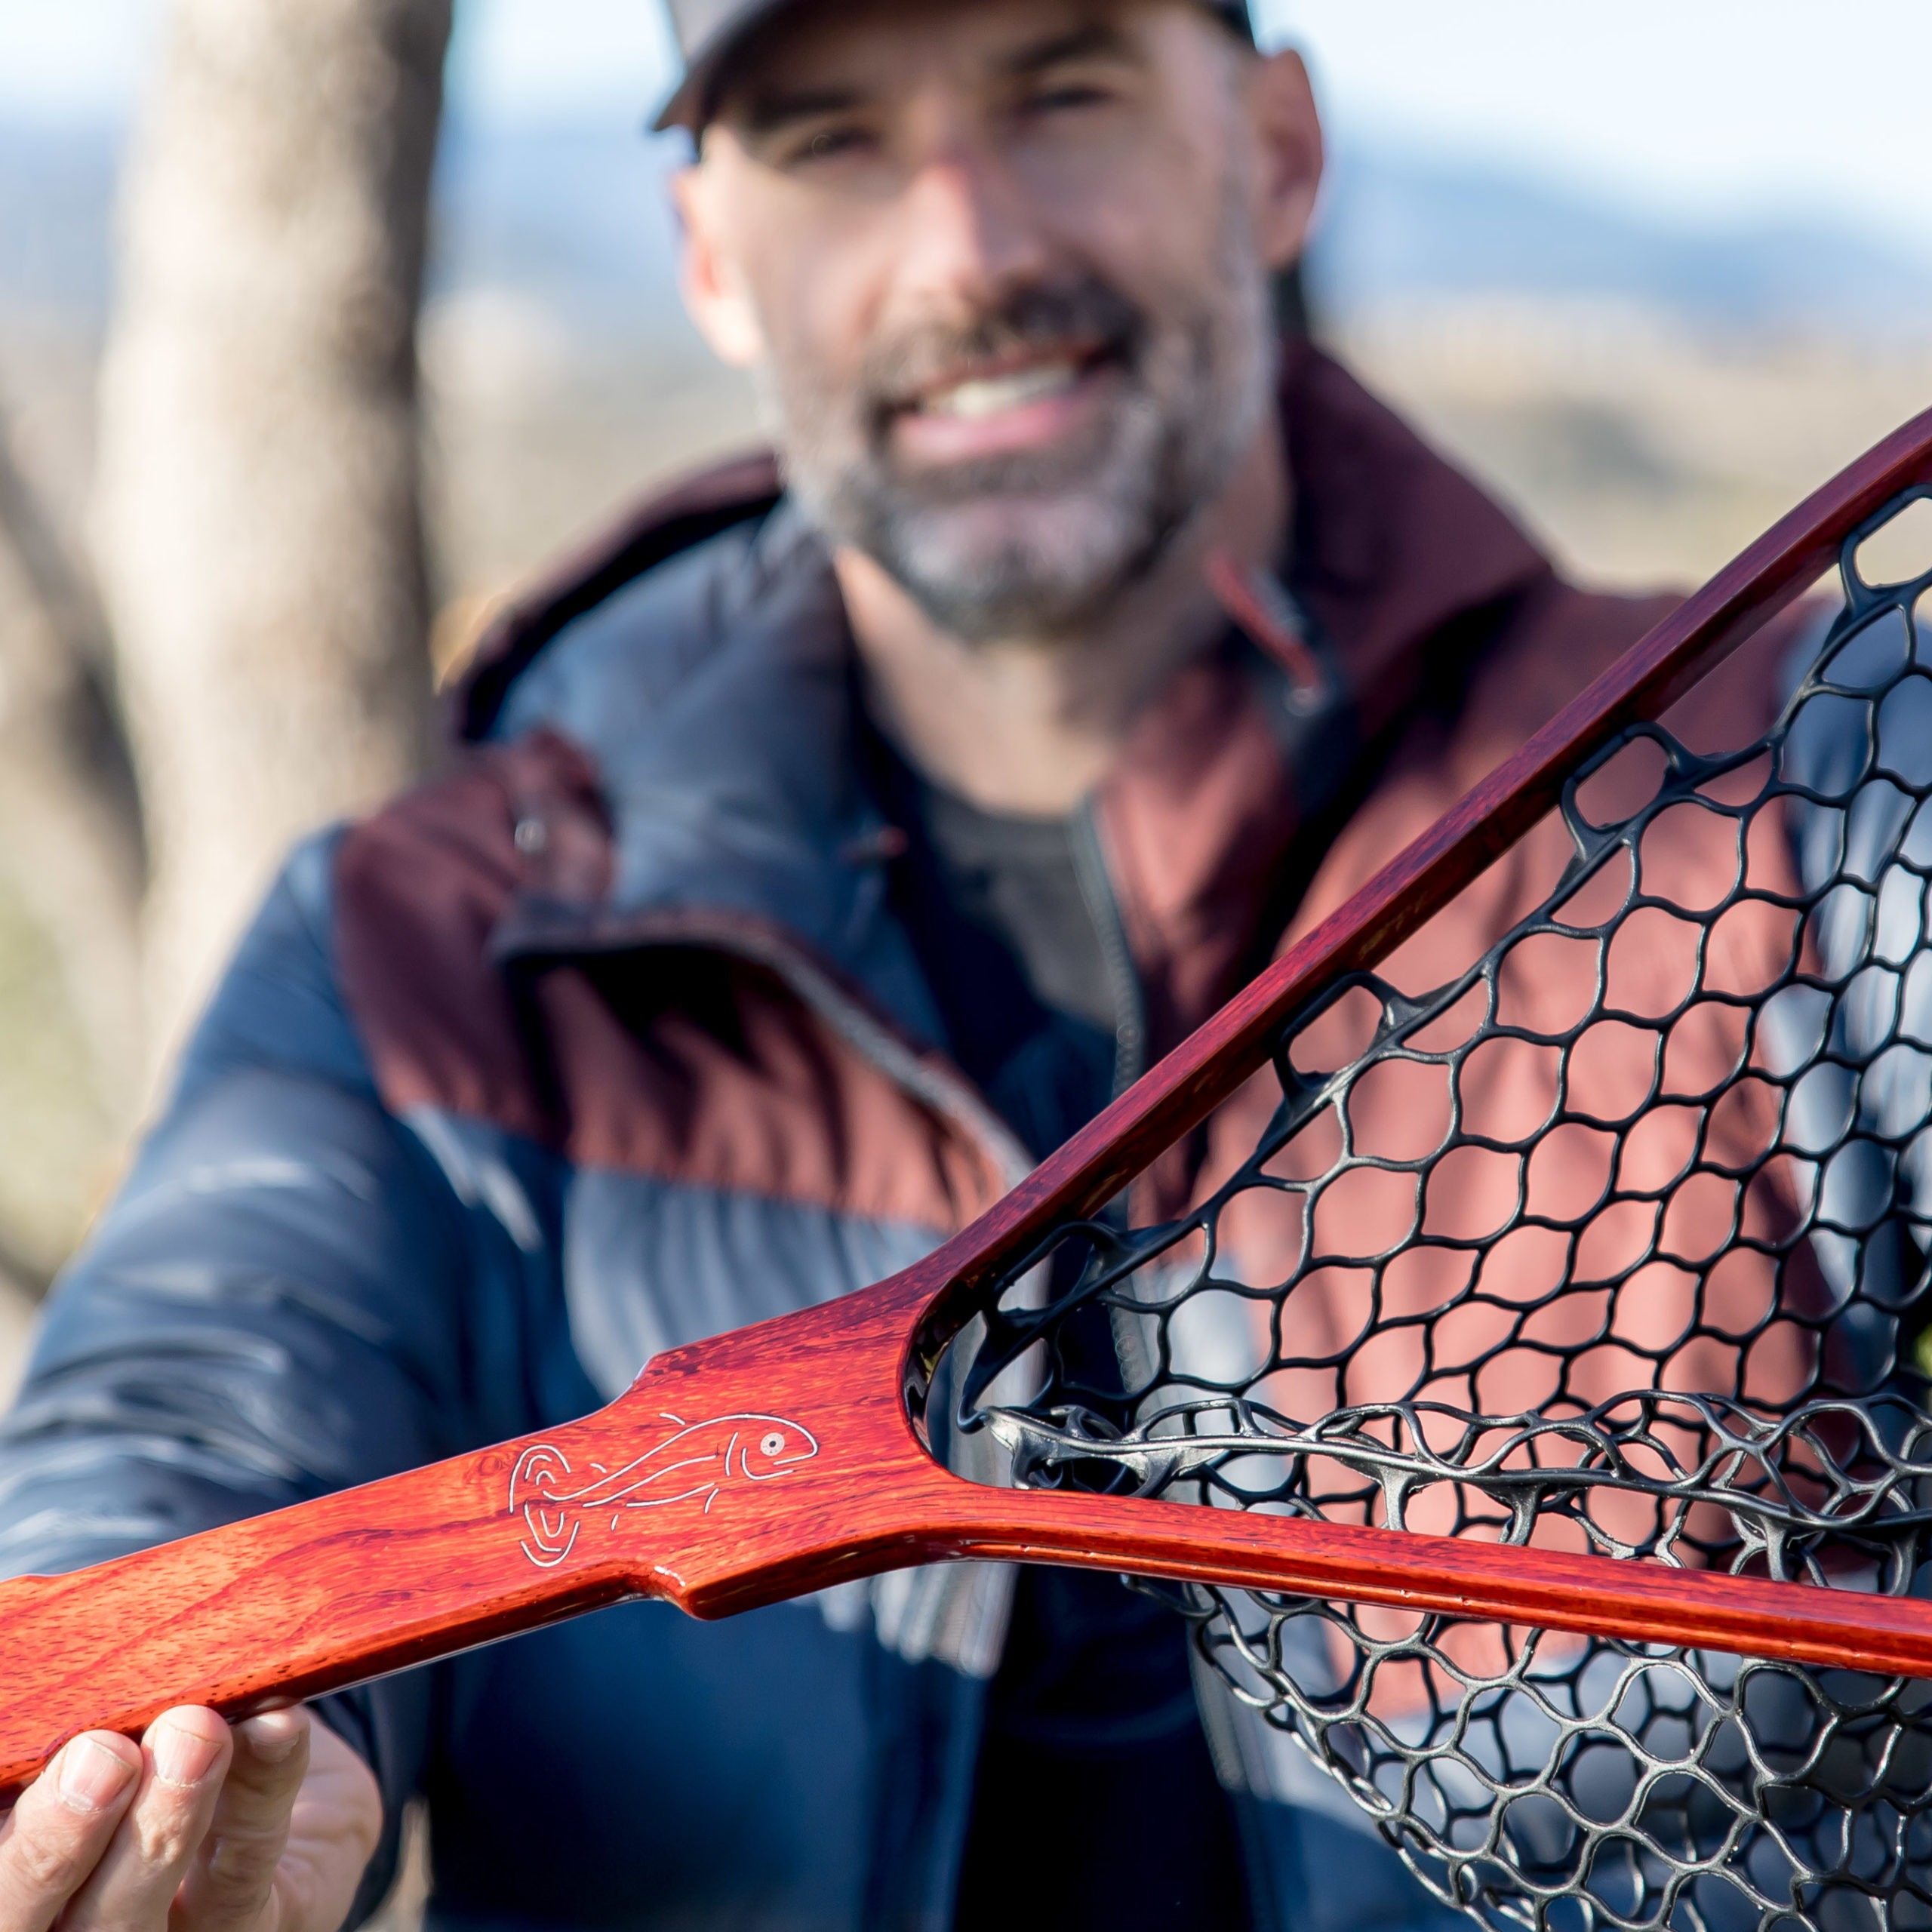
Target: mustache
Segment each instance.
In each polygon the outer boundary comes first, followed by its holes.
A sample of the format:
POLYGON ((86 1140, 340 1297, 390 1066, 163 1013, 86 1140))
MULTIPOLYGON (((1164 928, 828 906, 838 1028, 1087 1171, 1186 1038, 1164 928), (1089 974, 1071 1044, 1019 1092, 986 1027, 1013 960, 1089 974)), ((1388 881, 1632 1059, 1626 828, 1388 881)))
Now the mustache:
POLYGON ((1021 288, 966 325, 925 324, 873 344, 862 364, 858 398, 865 419, 879 430, 923 392, 946 379, 965 377, 977 368, 1043 349, 1072 349, 1087 361, 1109 360, 1136 367, 1150 333, 1149 319, 1139 306, 1096 274, 1072 281, 1021 288))

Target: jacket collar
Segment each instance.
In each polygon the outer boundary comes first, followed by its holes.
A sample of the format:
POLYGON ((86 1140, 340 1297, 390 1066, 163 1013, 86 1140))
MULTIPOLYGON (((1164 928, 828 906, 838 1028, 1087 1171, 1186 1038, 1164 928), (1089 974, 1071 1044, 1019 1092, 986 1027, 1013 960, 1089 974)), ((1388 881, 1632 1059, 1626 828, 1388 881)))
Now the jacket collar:
POLYGON ((1303 341, 1286 349, 1280 397, 1295 496, 1291 583, 1305 608, 1333 645, 1366 731, 1372 734, 1411 700, 1427 668, 1428 645, 1460 618, 1524 592, 1552 574, 1550 564, 1510 516, 1333 359, 1303 341))

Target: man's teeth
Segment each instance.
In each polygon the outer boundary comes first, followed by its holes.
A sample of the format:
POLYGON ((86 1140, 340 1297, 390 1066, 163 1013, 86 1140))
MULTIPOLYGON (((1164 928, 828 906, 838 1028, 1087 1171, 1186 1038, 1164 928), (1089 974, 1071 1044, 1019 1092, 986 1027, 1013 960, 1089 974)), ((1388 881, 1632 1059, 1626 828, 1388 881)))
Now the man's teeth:
POLYGON ((1079 370, 1071 362, 1040 365, 998 376, 971 379, 925 396, 921 405, 925 414, 968 420, 988 417, 1061 393, 1072 387, 1078 378, 1079 370))

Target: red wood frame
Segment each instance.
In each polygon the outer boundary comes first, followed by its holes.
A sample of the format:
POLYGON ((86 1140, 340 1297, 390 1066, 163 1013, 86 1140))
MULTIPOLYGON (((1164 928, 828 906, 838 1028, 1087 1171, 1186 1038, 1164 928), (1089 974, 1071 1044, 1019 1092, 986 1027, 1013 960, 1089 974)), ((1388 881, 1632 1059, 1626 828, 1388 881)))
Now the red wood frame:
POLYGON ((999 1270, 1058 1223, 1093 1213, 1258 1068, 1280 1023, 1340 974, 1373 964, 1522 834, 1555 801, 1565 775, 1626 724, 1652 717, 1835 563, 1842 541, 1910 485, 1932 480, 1932 411, 1899 429, 1791 513, 1655 629, 1358 893, 980 1220, 918 1265, 857 1295, 657 1357, 619 1401, 566 1426, 60 1577, 0 1583, 0 1791, 17 1788, 81 1728, 136 1731, 170 1704, 204 1702, 235 1716, 289 1703, 632 1596, 655 1595, 709 1617, 907 1564, 953 1557, 1038 1560, 1208 1581, 1932 1677, 1932 1603, 1184 1505, 979 1487, 940 1469, 921 1444, 914 1421, 934 1361, 999 1270))

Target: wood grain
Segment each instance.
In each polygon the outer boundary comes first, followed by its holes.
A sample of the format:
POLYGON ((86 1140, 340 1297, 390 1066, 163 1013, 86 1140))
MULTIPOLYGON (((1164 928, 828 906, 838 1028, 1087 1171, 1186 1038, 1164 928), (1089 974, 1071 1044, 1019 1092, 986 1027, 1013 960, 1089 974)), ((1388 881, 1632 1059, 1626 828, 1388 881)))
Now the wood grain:
POLYGON ((134 1733, 171 1703, 203 1702, 238 1716, 346 1685, 631 1596, 657 1595, 709 1617, 912 1562, 995 1557, 1073 1564, 1932 1677, 1932 1603, 1171 1503, 976 1487, 945 1472, 924 1451, 916 1425, 936 1358, 996 1276, 1056 1225, 1094 1211, 1254 1072, 1282 1021, 1342 974, 1373 964, 1549 809, 1567 774, 1628 722, 1654 715, 1830 565, 1841 541, 1907 487, 1932 478, 1932 411, 1896 432, 1753 545, 1328 919, 977 1223, 918 1266, 857 1296, 660 1356, 617 1403, 566 1426, 63 1577, 0 1583, 0 1791, 17 1788, 75 1731, 97 1726, 134 1733))

